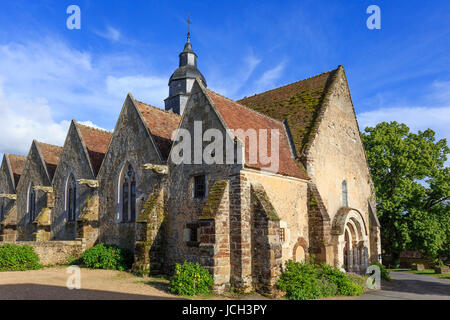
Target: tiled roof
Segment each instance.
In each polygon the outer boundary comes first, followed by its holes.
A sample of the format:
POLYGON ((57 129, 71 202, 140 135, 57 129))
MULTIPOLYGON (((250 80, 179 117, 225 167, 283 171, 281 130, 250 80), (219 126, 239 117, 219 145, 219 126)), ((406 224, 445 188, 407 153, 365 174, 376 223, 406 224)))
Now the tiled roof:
POLYGON ((94 174, 97 176, 98 173, 112 137, 112 133, 102 130, 90 127, 77 123, 76 123, 86 147, 94 170, 94 174))
MULTIPOLYGON (((279 163, 278 174, 295 177, 303 179, 309 179, 307 174, 303 167, 292 158, 290 148, 283 124, 276 120, 266 116, 237 103, 214 92, 207 90, 207 92, 212 101, 229 128, 234 130, 241 129, 246 132, 249 129, 253 129, 257 132, 262 129, 267 129, 267 154, 271 149, 271 129, 275 129, 279 131, 279 163)), ((258 155, 256 163, 250 163, 250 156, 249 152, 250 148, 249 143, 245 143, 245 156, 246 166, 255 169, 265 169, 269 165, 262 164, 258 155)), ((245 140, 245 136, 236 132, 236 136, 243 142, 245 140)), ((258 154, 260 146, 259 135, 258 135, 258 154)))
POLYGON ((297 82, 249 97, 244 98, 238 101, 240 103, 248 107, 280 121, 287 119, 298 155, 300 155, 309 141, 316 124, 321 107, 321 103, 338 70, 342 67, 338 67, 337 69, 297 82))
POLYGON ((61 155, 63 150, 63 148, 58 146, 48 144, 36 141, 36 143, 41 152, 47 167, 48 172, 50 176, 50 179, 52 179, 57 166, 61 155))
POLYGON ((171 140, 173 132, 178 128, 181 119, 180 115, 157 108, 136 100, 135 101, 136 105, 141 113, 145 121, 147 126, 152 134, 156 144, 160 150, 162 156, 164 160, 167 160, 172 144, 172 140, 171 140))
POLYGON ((15 186, 17 186, 19 180, 24 168, 27 158, 28 157, 11 154, 8 155, 15 183, 15 186))

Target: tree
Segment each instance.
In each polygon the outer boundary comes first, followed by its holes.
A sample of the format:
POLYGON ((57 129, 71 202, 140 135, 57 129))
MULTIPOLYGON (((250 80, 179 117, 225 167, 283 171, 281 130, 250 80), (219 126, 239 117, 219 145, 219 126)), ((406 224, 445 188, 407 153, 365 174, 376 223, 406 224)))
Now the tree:
POLYGON ((400 253, 405 249, 416 250, 433 259, 449 259, 450 235, 450 181, 449 168, 445 166, 449 149, 445 139, 436 141, 434 131, 430 129, 413 134, 406 125, 395 122, 388 123, 384 122, 372 127, 366 128, 362 136, 377 196, 377 209, 381 226, 382 246, 386 253, 392 256, 394 264, 398 266, 400 253))

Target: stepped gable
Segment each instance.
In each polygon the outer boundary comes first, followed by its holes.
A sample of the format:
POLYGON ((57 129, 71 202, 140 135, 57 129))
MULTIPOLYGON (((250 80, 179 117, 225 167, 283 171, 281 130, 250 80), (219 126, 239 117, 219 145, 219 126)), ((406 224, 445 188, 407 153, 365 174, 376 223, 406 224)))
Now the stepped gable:
MULTIPOLYGON (((205 90, 213 102, 216 108, 229 128, 234 130, 241 129, 245 131, 249 129, 253 129, 257 132, 262 129, 267 129, 267 152, 271 151, 271 129, 277 129, 280 135, 279 156, 279 168, 277 173, 282 175, 294 177, 302 179, 310 179, 303 167, 292 158, 289 144, 283 124, 277 120, 271 118, 246 107, 236 102, 222 96, 210 90, 205 90)), ((245 143, 245 152, 246 166, 254 169, 263 170, 269 166, 261 163, 259 157, 257 163, 251 164, 249 162, 250 157, 249 152, 249 144, 245 143)), ((242 142, 246 138, 238 133, 237 136, 242 142)), ((258 149, 259 147, 259 136, 258 134, 258 149)))
POLYGON ((323 100, 339 69, 344 68, 340 65, 337 69, 300 81, 293 83, 239 100, 238 102, 250 108, 280 121, 284 121, 286 119, 290 128, 293 140, 298 154, 301 155, 305 148, 312 138, 315 127, 318 122, 323 100))
POLYGON ((95 176, 97 176, 108 148, 110 141, 112 137, 112 133, 104 130, 98 129, 77 123, 76 124, 81 134, 84 143, 87 149, 94 172, 95 176))
POLYGON ((143 117, 147 126, 149 129, 159 149, 164 161, 167 160, 172 144, 172 135, 174 131, 178 129, 179 124, 181 120, 181 116, 172 112, 166 111, 158 108, 139 101, 135 100, 135 103, 143 117))

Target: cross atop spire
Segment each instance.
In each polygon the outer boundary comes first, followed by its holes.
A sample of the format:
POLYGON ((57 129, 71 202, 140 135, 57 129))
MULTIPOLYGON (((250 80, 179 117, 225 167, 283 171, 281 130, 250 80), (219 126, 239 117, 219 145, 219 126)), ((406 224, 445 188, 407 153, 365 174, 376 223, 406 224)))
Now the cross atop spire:
POLYGON ((190 26, 192 23, 192 21, 190 19, 190 13, 188 13, 188 19, 186 21, 188 25, 187 41, 189 42, 190 40, 190 26))

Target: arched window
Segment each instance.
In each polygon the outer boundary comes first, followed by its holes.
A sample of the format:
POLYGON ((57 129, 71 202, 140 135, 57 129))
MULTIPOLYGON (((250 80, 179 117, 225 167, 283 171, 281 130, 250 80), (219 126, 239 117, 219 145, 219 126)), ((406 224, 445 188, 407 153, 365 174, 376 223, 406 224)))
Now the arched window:
POLYGON ((136 180, 134 171, 132 166, 129 163, 123 173, 122 180, 122 222, 134 222, 136 215, 136 180))
MULTIPOLYGON (((4 218, 5 212, 4 213, 5 209, 5 198, 0 198, 0 220, 1 222, 4 218)), ((1 194, 4 192, 0 191, 0 195, 1 194)))
POLYGON ((32 223, 36 218, 36 192, 33 187, 33 184, 30 184, 28 195, 28 204, 29 222, 32 223))
POLYGON ((73 175, 71 175, 68 181, 66 197, 67 205, 68 221, 75 221, 76 219, 77 203, 77 188, 76 181, 73 175))
POLYGON ((348 197, 347 182, 344 180, 342 183, 342 206, 347 207, 348 205, 348 197))

